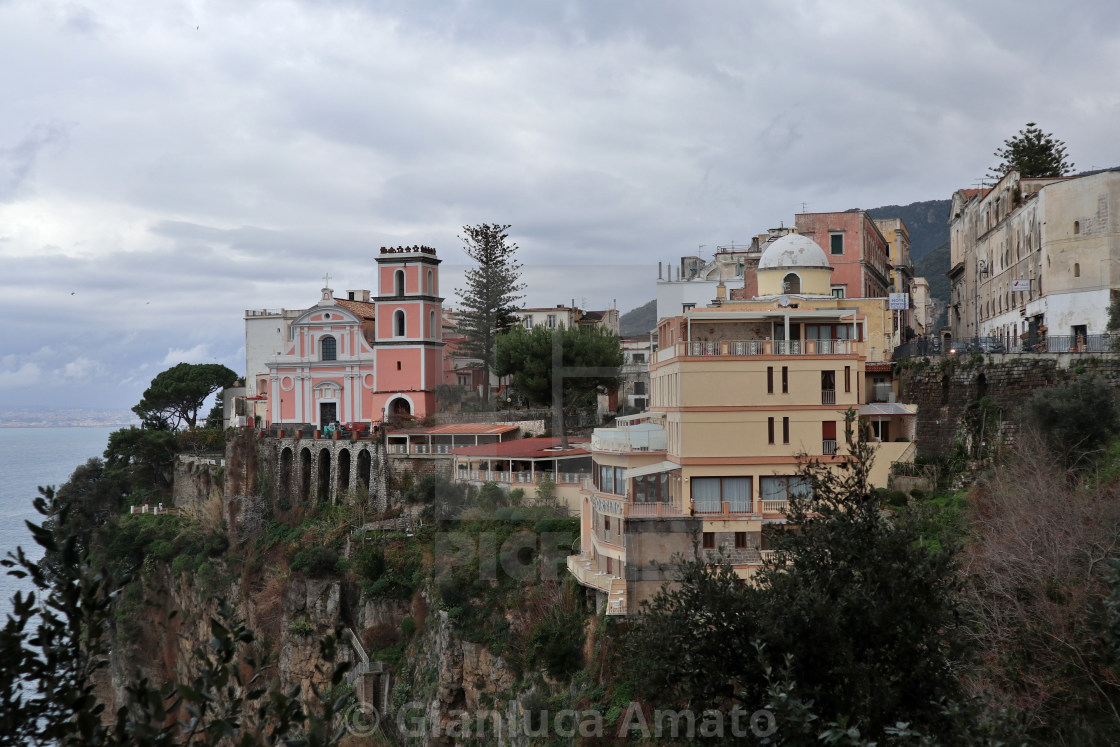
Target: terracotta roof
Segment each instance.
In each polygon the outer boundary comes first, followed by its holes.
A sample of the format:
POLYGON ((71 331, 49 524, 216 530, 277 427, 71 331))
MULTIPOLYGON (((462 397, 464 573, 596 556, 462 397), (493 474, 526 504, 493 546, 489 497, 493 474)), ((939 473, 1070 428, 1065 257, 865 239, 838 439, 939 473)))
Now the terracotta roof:
POLYGON ((557 449, 562 441, 559 437, 540 437, 451 449, 450 453, 457 456, 517 459, 569 458, 575 456, 585 456, 590 454, 586 447, 591 441, 587 438, 569 438, 569 445, 575 447, 565 451, 557 449))
POLYGON ((892 363, 888 362, 880 362, 872 363, 870 362, 865 364, 865 371, 870 372, 890 372, 892 369, 892 363))
POLYGON ((423 428, 393 431, 388 432, 388 436, 417 435, 487 435, 502 434, 517 430, 519 426, 507 424, 461 423, 457 424, 448 424, 423 428))
POLYGON ((360 318, 365 319, 375 319, 375 303, 349 300, 350 299, 334 298, 337 304, 353 313, 360 318))

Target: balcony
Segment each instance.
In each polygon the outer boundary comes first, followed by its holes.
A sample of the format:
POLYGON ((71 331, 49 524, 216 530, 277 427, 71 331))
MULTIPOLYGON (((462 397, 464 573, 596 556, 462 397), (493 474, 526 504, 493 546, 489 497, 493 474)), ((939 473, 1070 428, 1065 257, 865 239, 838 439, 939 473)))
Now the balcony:
POLYGON ((790 356, 811 355, 850 355, 859 353, 862 345, 859 341, 844 339, 829 340, 733 340, 680 342, 657 351, 657 361, 661 362, 680 357, 790 356))
POLYGON ((834 439, 822 439, 822 454, 826 456, 834 456, 837 452, 837 441, 834 439))
POLYGON ((665 428, 659 425, 646 423, 620 428, 596 428, 592 434, 591 451, 620 453, 633 452, 666 451, 667 445, 667 434, 665 428))
POLYGON ((538 484, 546 478, 550 479, 557 485, 584 485, 590 483, 590 477, 585 473, 565 473, 517 471, 512 472, 500 470, 472 470, 459 472, 459 479, 475 482, 490 482, 519 485, 533 485, 538 484))
POLYGON ((607 615, 627 615, 626 585, 624 579, 598 570, 588 555, 582 554, 568 556, 566 561, 568 569, 582 585, 605 592, 608 596, 607 605, 607 615))
POLYGON ((788 500, 760 500, 762 514, 785 514, 788 509, 788 500))
POLYGON ((836 405, 836 390, 832 389, 823 389, 821 395, 821 405, 836 405))
POLYGON ((749 498, 729 501, 698 501, 694 503, 695 514, 706 518, 727 517, 755 514, 753 503, 749 498))

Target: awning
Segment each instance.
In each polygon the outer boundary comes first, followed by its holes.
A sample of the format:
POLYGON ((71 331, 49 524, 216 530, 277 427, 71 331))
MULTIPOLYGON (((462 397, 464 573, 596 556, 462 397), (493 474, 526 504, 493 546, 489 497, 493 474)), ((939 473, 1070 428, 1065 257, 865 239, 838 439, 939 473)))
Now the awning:
POLYGON ((671 461, 663 461, 641 467, 637 467, 626 470, 623 474, 623 479, 630 479, 636 477, 664 472, 676 469, 680 469, 681 465, 671 461))
POLYGON ((881 403, 869 403, 861 404, 859 408, 859 415, 862 417, 866 416, 875 417, 900 416, 916 416, 916 412, 897 402, 889 402, 881 403))

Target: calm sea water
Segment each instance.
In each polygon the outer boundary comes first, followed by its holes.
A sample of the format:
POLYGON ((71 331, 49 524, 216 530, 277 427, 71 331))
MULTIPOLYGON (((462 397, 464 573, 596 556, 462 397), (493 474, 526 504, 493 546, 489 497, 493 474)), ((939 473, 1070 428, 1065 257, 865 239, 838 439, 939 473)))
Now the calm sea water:
MULTIPOLYGON (((41 555, 39 546, 34 543, 24 521, 40 522, 42 518, 34 509, 32 501, 38 495, 37 486, 60 485, 66 481, 77 466, 85 463, 89 458, 102 456, 110 433, 116 429, 109 427, 61 427, 57 428, 0 428, 0 556, 4 556, 21 545, 30 556, 37 558, 41 555)), ((29 588, 26 583, 6 575, 0 567, 0 622, 11 609, 10 599, 16 590, 29 588)))

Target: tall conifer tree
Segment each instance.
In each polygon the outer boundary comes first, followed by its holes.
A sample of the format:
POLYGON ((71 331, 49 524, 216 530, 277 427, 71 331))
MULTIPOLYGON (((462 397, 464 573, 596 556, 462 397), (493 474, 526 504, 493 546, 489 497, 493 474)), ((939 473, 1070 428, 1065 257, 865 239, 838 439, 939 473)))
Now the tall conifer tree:
POLYGON ((489 401, 489 389, 490 373, 494 363, 495 342, 498 335, 516 322, 517 301, 524 297, 519 293, 526 287, 520 280, 521 265, 514 256, 519 246, 508 240, 509 225, 491 224, 463 227, 464 252, 478 264, 466 272, 466 287, 455 289, 462 305, 459 315, 459 331, 465 335, 464 353, 481 361, 484 373, 483 401, 489 401))

